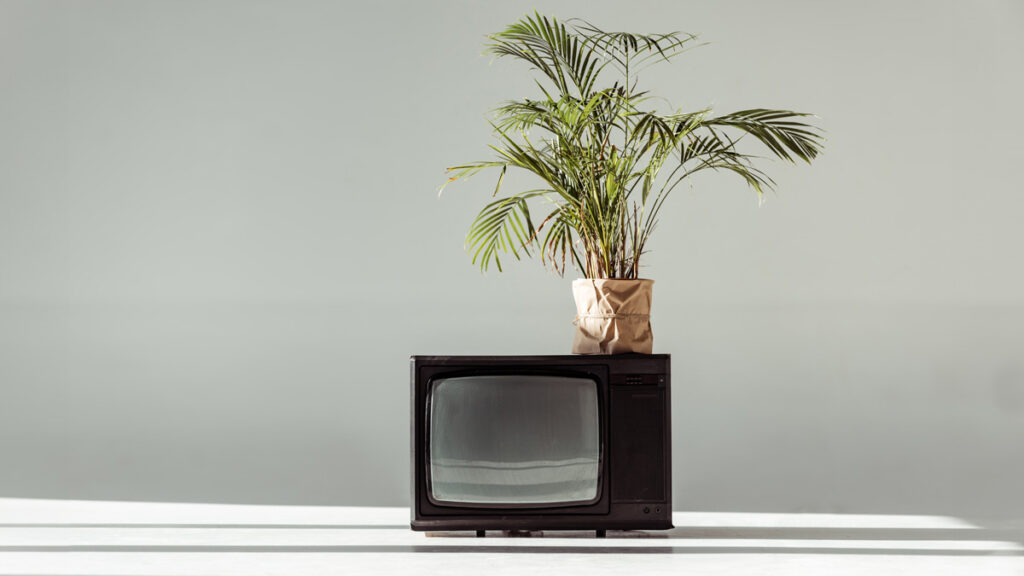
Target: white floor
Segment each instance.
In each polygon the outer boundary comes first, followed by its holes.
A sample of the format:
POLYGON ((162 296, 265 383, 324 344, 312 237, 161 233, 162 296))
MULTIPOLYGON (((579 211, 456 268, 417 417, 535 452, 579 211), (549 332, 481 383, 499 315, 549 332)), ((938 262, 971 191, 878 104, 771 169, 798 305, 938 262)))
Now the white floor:
POLYGON ((106 502, 0 499, 0 574, 58 575, 131 574, 136 575, 385 574, 583 574, 590 576, 607 574, 824 575, 864 574, 959 575, 1024 575, 1024 531, 1021 524, 994 526, 938 516, 698 513, 677 512, 674 516, 675 530, 664 532, 609 532, 607 539, 595 539, 592 533, 547 533, 533 537, 504 537, 497 531, 480 540, 471 533, 422 534, 408 530, 408 509, 394 508, 308 507, 106 502))

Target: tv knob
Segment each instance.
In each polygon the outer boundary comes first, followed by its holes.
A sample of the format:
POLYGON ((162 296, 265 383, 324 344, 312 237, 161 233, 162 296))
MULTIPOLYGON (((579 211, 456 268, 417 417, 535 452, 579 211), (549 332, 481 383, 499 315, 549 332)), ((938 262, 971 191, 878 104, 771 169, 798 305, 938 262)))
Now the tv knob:
POLYGON ((649 514, 650 512, 650 508, 646 506, 643 508, 643 512, 646 514, 649 514))

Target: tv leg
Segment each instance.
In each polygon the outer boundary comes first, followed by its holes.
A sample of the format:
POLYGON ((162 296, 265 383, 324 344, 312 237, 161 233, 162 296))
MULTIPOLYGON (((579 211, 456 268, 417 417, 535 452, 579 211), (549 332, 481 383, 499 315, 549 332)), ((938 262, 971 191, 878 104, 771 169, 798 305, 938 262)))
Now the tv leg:
POLYGON ((481 538, 485 537, 486 531, 484 530, 477 530, 476 533, 476 537, 481 538))
POLYGON ((606 530, 596 530, 596 537, 599 538, 605 538, 606 536, 606 530))

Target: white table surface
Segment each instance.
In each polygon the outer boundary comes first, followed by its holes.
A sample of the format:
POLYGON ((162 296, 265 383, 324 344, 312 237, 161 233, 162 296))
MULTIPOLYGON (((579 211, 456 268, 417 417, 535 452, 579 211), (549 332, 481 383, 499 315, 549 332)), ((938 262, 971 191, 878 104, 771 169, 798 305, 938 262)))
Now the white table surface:
POLYGON ((142 575, 375 574, 483 575, 488 574, 602 574, 829 575, 857 574, 964 575, 1024 575, 1024 523, 993 525, 940 516, 796 514, 676 512, 672 531, 632 532, 609 531, 606 539, 597 539, 592 532, 548 532, 530 537, 506 537, 491 531, 485 539, 468 532, 428 535, 409 531, 407 508, 315 507, 0 499, 0 574, 63 575, 124 574, 142 575))

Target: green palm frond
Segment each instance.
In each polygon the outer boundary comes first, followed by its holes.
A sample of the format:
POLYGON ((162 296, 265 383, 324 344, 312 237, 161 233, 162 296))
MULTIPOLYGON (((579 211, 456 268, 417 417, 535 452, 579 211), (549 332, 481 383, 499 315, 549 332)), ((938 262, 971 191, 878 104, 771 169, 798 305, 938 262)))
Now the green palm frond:
MULTIPOLYGON (((452 175, 439 187, 438 194, 440 195, 447 186, 455 181, 468 178, 488 168, 502 168, 501 176, 499 180, 498 188, 500 188, 501 178, 503 178, 507 166, 504 162, 496 161, 485 161, 483 162, 475 162, 463 165, 449 167, 445 172, 452 175)), ((497 194, 497 187, 494 193, 497 194)))
POLYGON ((536 13, 532 16, 527 16, 498 33, 490 36, 485 52, 498 56, 509 56, 526 61, 543 74, 564 94, 569 94, 570 86, 576 89, 577 94, 583 96, 589 93, 597 77, 604 65, 596 56, 593 49, 586 46, 577 35, 569 31, 564 24, 536 13))
POLYGON ((810 114, 779 110, 753 109, 733 113, 707 120, 705 126, 725 126, 735 128, 754 136, 766 146, 778 157, 793 162, 793 155, 808 163, 820 153, 822 145, 822 138, 817 129, 806 123, 795 119, 810 117, 810 114))
POLYGON ((577 31, 586 37, 586 44, 593 47, 625 76, 629 77, 631 67, 635 74, 653 59, 667 61, 690 48, 690 44, 699 38, 695 35, 678 32, 655 34, 639 34, 624 32, 606 32, 585 21, 575 26, 577 31))
POLYGON ((466 247, 472 254, 472 260, 475 265, 479 259, 481 269, 485 271, 491 262, 501 271, 500 254, 511 254, 516 260, 520 259, 520 252, 527 256, 531 255, 530 248, 536 244, 534 229, 527 201, 531 198, 548 194, 549 190, 531 190, 493 201, 484 207, 474 222, 465 240, 466 247))

